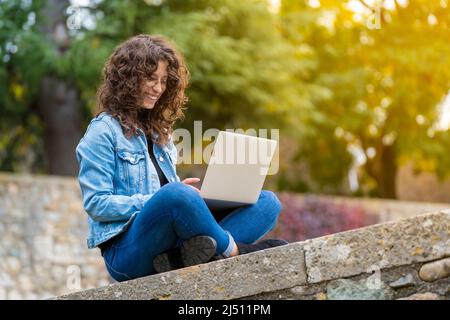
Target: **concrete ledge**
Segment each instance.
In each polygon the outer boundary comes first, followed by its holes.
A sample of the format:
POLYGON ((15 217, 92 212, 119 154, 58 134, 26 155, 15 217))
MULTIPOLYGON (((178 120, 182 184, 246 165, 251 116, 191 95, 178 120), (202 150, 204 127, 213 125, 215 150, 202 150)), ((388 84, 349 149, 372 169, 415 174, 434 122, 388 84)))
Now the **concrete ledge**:
POLYGON ((94 289, 78 292, 60 297, 59 299, 199 299, 203 300, 210 299, 235 299, 260 293, 279 290, 290 286, 306 284, 306 276, 302 246, 297 244, 289 244, 282 249, 276 248, 232 258, 155 275, 94 289))
MULTIPOLYGON (((308 292, 309 287, 320 287, 319 283, 354 276, 362 278, 377 271, 388 270, 413 264, 424 263, 450 256, 450 211, 441 211, 394 222, 381 224, 310 240, 224 260, 165 273, 62 296, 57 299, 240 299, 253 296, 262 296, 292 288, 301 288, 301 292, 308 292)), ((333 284, 350 285, 340 280, 328 285, 330 291, 346 290, 333 284)), ((362 286, 362 282, 352 286, 351 291, 362 286)), ((391 298, 395 296, 391 291, 388 295, 377 295, 391 298)), ((448 277, 435 283, 448 283, 448 277)), ((318 297, 326 297, 325 293, 318 297)), ((393 286, 398 286, 398 280, 393 286)))
POLYGON ((411 218, 381 224, 306 241, 304 248, 309 283, 315 283, 327 280, 356 275, 362 273, 370 273, 382 269, 414 263, 435 260, 450 255, 450 210, 435 213, 422 215, 411 218))

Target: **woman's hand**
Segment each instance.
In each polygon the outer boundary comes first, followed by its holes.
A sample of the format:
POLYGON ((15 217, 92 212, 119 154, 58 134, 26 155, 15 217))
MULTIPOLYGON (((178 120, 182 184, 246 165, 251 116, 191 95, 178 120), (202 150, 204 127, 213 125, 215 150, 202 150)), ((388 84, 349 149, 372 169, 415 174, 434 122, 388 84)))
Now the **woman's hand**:
POLYGON ((200 193, 200 190, 197 188, 191 185, 191 184, 199 182, 201 180, 198 178, 187 178, 182 181, 182 183, 183 183, 187 185, 188 185, 194 189, 198 192, 200 193))

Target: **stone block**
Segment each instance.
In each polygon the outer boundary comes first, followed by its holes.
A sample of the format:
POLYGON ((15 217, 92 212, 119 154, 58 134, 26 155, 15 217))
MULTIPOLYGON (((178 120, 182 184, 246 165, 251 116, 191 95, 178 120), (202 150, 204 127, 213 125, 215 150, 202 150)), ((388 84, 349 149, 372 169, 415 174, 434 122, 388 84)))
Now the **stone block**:
POLYGON ((201 299, 235 299, 257 294, 263 292, 269 292, 300 285, 306 284, 306 274, 304 268, 303 250, 301 244, 292 244, 285 246, 279 247, 249 254, 173 271, 115 284, 97 289, 84 291, 60 297, 60 299, 201 299))
POLYGON ((445 258, 447 259, 443 259, 425 264, 421 267, 419 274, 420 278, 425 281, 431 282, 442 278, 445 278, 450 276, 450 258, 445 258))
POLYGON ((380 224, 310 240, 305 242, 305 259, 309 282, 312 283, 352 276, 357 274, 377 272, 381 269, 438 259, 450 255, 450 211, 441 211, 441 212, 422 215, 402 220, 380 224))

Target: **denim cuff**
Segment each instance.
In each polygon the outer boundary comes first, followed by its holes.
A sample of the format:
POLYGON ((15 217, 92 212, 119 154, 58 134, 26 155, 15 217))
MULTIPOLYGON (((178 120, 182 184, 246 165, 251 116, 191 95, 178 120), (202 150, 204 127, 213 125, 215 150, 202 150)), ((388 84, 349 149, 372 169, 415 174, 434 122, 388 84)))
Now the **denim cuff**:
POLYGON ((230 257, 231 253, 232 252, 235 245, 235 243, 234 239, 229 232, 225 230, 225 231, 228 235, 229 239, 229 244, 227 248, 222 254, 222 256, 226 258, 230 257))
POLYGON ((135 199, 139 202, 138 203, 136 206, 140 211, 143 208, 146 203, 152 196, 153 195, 145 194, 146 195, 140 194, 135 194, 130 197, 135 199))

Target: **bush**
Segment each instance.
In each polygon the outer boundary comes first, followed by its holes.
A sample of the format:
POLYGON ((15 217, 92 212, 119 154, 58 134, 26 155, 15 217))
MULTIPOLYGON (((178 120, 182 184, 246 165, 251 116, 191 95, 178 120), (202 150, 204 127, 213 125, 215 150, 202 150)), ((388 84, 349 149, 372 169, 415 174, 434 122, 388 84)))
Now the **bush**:
POLYGON ((331 200, 310 196, 306 196, 302 202, 295 194, 284 193, 278 196, 283 206, 277 226, 267 237, 279 237, 291 242, 300 241, 365 226, 375 223, 371 217, 362 206, 356 205, 350 205, 343 203, 336 203, 331 200))

